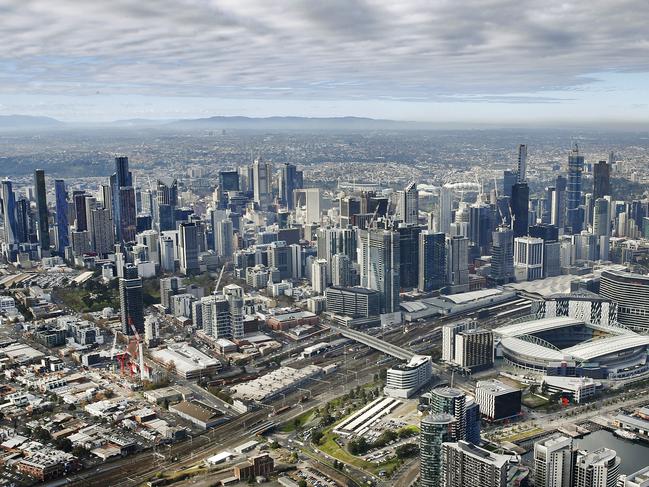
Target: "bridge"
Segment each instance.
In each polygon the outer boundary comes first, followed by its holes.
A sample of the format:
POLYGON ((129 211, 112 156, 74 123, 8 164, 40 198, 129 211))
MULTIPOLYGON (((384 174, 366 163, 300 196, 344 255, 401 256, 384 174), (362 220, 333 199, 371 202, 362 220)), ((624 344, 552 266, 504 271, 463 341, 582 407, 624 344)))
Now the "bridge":
POLYGON ((356 341, 389 355, 405 361, 410 361, 416 354, 413 352, 400 347, 363 332, 347 328, 332 327, 331 328, 342 335, 342 336, 356 341))

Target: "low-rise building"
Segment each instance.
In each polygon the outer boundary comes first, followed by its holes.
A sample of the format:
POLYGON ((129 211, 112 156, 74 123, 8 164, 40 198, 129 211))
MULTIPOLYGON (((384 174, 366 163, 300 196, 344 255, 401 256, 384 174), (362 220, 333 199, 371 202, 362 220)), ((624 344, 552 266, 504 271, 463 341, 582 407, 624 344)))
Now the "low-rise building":
POLYGON ((482 415, 491 420, 496 421, 513 417, 519 415, 521 411, 521 407, 522 391, 511 387, 497 380, 479 381, 476 386, 475 399, 479 405, 482 415))
POLYGON ((383 391, 387 396, 401 398, 408 398, 432 379, 432 365, 430 357, 421 355, 415 355, 408 363, 395 366, 387 370, 387 375, 386 386, 383 391))
POLYGON ((169 411, 170 411, 191 422, 202 429, 209 429, 227 420, 223 413, 201 402, 195 401, 182 401, 169 407, 169 411))
POLYGON ((267 453, 251 457, 248 461, 237 464, 234 468, 233 475, 240 481, 245 481, 258 476, 268 477, 274 470, 274 459, 267 453))

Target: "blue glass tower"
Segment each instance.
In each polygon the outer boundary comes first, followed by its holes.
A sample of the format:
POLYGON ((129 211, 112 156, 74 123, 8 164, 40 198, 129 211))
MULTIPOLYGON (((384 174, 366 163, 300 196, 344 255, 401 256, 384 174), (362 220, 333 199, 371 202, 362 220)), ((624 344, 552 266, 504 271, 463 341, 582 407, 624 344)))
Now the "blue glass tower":
POLYGON ((67 193, 64 180, 60 179, 55 179, 55 185, 56 215, 58 244, 57 249, 60 253, 64 252, 65 247, 69 246, 69 234, 68 230, 69 226, 68 217, 68 206, 67 193))
POLYGON ((581 207, 582 185, 582 174, 584 166, 584 156, 579 154, 579 150, 576 143, 569 155, 568 164, 568 174, 566 192, 566 200, 567 224, 571 229, 572 234, 577 234, 581 232, 583 224, 583 211, 581 207))

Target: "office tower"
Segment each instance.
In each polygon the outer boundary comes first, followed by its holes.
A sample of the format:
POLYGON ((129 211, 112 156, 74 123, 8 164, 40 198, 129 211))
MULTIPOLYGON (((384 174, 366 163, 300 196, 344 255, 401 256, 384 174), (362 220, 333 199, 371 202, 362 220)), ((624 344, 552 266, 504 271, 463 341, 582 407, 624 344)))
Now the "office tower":
POLYGON ((469 208, 469 234, 467 235, 471 244, 480 249, 480 255, 486 255, 489 253, 492 241, 492 234, 494 227, 494 215, 490 206, 483 203, 476 203, 469 208))
POLYGON ((215 247, 217 255, 224 261, 228 261, 232 259, 233 249, 233 225, 231 219, 225 219, 218 222, 216 227, 214 230, 215 247))
POLYGON ((541 238, 527 237, 519 237, 514 239, 514 261, 517 276, 520 276, 524 280, 530 280, 541 279, 543 276, 543 246, 544 242, 541 238))
POLYGON ((409 290, 417 287, 418 283, 419 259, 419 236, 422 231, 423 227, 416 225, 408 225, 401 222, 396 230, 399 234, 400 261, 399 272, 401 289, 409 290))
POLYGON ((582 174, 584 166, 584 156, 580 154, 576 143, 568 157, 568 177, 566 191, 566 213, 567 224, 573 234, 581 232, 583 219, 583 208, 580 209, 582 193, 582 174))
POLYGON ((477 328, 477 323, 470 321, 446 324, 442 326, 442 360, 446 362, 454 362, 455 352, 455 341, 458 334, 462 331, 477 328))
POLYGON ((216 339, 228 339, 232 338, 232 322, 230 314, 230 304, 225 296, 221 294, 207 297, 201 300, 206 306, 202 306, 203 326, 203 331, 216 339))
POLYGON ((399 311, 400 271, 400 260, 399 233, 382 229, 371 229, 361 232, 360 242, 362 259, 361 270, 362 286, 379 291, 381 298, 381 309, 383 313, 393 313, 399 311))
POLYGON ((199 252, 198 241, 198 233, 196 223, 181 223, 179 229, 179 262, 180 272, 187 275, 199 272, 198 254, 199 252))
POLYGON ((440 232, 435 233, 428 230, 423 230, 419 235, 419 249, 418 290, 422 292, 429 292, 435 290, 440 289, 446 285, 446 238, 444 233, 440 232))
POLYGON ((509 228, 505 226, 501 226, 492 234, 492 255, 490 273, 490 277, 495 283, 500 285, 509 283, 513 280, 514 276, 513 243, 514 237, 513 231, 509 228))
POLYGON ((167 236, 163 236, 160 240, 160 268, 163 273, 173 273, 175 270, 175 260, 174 249, 175 243, 173 238, 167 236))
POLYGON ((158 231, 162 231, 175 230, 176 224, 175 212, 178 205, 178 193, 177 180, 172 178, 162 178, 157 180, 156 197, 156 202, 153 213, 154 221, 157 227, 158 231))
POLYGON ((298 171, 295 165, 285 162, 281 169, 279 184, 280 203, 290 210, 294 209, 295 206, 294 201, 294 189, 301 189, 303 185, 303 178, 302 171, 298 171))
POLYGON ((270 163, 266 163, 259 157, 253 161, 253 176, 254 202, 263 210, 267 210, 269 205, 271 204, 271 187, 272 171, 270 163))
POLYGON ((468 254, 468 239, 462 236, 454 236, 446 238, 446 259, 447 275, 446 280, 453 293, 464 292, 468 291, 469 285, 468 254))
POLYGON ((112 193, 112 189, 110 184, 101 185, 101 190, 100 194, 103 207, 107 209, 111 212, 111 220, 112 218, 113 204, 112 193))
POLYGON ((240 182, 239 173, 235 170, 231 170, 227 171, 219 171, 219 185, 224 192, 235 191, 240 191, 240 182))
POLYGON ((620 468, 621 460, 614 449, 601 448, 592 452, 584 451, 578 451, 574 466, 573 479, 573 487, 616 487, 620 473, 620 468))
POLYGON ((582 207, 582 213, 583 217, 582 226, 583 229, 588 229, 592 221, 592 215, 593 205, 594 201, 592 193, 584 193, 584 203, 582 207))
MULTIPOLYGON (((279 273, 279 279, 291 279, 293 274, 292 266, 291 249, 286 243, 285 241, 275 241, 270 244, 267 251, 268 267, 276 269, 279 273)), ((330 279, 327 274, 326 278, 330 279)))
POLYGON ((113 227, 110 211, 104 208, 98 208, 92 210, 90 213, 90 238, 92 250, 100 256, 104 256, 112 251, 114 242, 113 227))
POLYGON ((5 179, 2 183, 2 204, 4 228, 4 243, 7 245, 19 244, 18 232, 19 234, 16 212, 16 201, 12 183, 9 179, 5 179))
POLYGON ((519 237, 527 235, 528 231, 529 217, 529 188, 526 182, 517 182, 512 188, 512 196, 510 201, 512 220, 512 228, 514 232, 514 237, 519 237))
POLYGON ((420 425, 420 476, 419 485, 422 487, 440 487, 441 474, 442 470, 442 444, 446 442, 456 441, 455 433, 456 429, 455 424, 456 421, 454 417, 445 413, 439 414, 432 414, 423 418, 420 425))
POLYGON ((479 405, 474 399, 468 399, 465 408, 466 436, 466 441, 478 445, 481 443, 481 414, 479 405))
POLYGON ((527 160, 527 145, 521 143, 518 147, 518 154, 517 177, 517 183, 527 182, 526 176, 527 160))
POLYGON ((350 225, 357 225, 357 217, 361 212, 361 199, 355 196, 341 197, 339 204, 340 222, 340 226, 344 228, 350 225))
POLYGON ((320 294, 324 294, 328 282, 327 271, 327 261, 323 259, 317 259, 313 261, 311 269, 311 282, 314 292, 320 294))
POLYGON ((229 284, 223 287, 223 294, 228 302, 231 325, 231 338, 240 339, 244 337, 244 326, 243 322, 244 318, 244 291, 240 286, 233 284, 229 284))
POLYGON ((518 175, 515 171, 505 170, 503 173, 503 195, 507 197, 511 198, 512 194, 512 188, 518 181, 518 175))
POLYGON ((129 170, 128 157, 115 157, 115 172, 110 178, 110 184, 112 199, 112 215, 117 241, 121 244, 135 240, 136 226, 136 209, 135 192, 133 187, 132 174, 129 170))
POLYGON ((610 170, 610 165, 605 161, 600 161, 593 166, 593 199, 603 198, 611 195, 610 170))
POLYGON ((74 205, 74 212, 75 216, 74 221, 74 226, 75 230, 80 232, 88 230, 88 225, 86 207, 86 194, 84 191, 74 190, 72 198, 74 205))
POLYGON ((492 453, 469 442, 460 440, 461 441, 443 443, 441 459, 442 470, 439 487, 506 487, 508 478, 509 456, 492 453))
POLYGON ((91 249, 90 236, 88 230, 79 231, 75 230, 71 232, 71 244, 72 250, 75 256, 82 256, 88 254, 93 250, 91 249))
POLYGON ((307 188, 305 189, 298 189, 294 190, 294 200, 296 212, 296 218, 298 222, 304 224, 315 223, 319 223, 321 219, 322 196, 319 188, 307 188))
POLYGON ((573 440, 560 434, 556 434, 548 438, 534 444, 534 485, 537 487, 572 487, 572 474, 575 457, 575 450, 573 446, 573 440))
POLYGON ((334 286, 340 286, 345 287, 353 285, 352 278, 352 263, 349 257, 344 254, 336 254, 332 257, 331 270, 331 281, 334 286))
POLYGON ((475 390, 475 401, 479 404, 482 415, 491 420, 502 420, 514 417, 520 415, 521 411, 521 406, 522 390, 511 387, 497 380, 487 380, 477 382, 475 390))
POLYGON ((15 207, 16 213, 17 231, 16 235, 19 243, 32 243, 33 227, 33 221, 29 199, 20 196, 16 202, 15 207))
POLYGON ((551 224, 562 230, 565 226, 566 206, 566 194, 567 182, 564 176, 558 175, 555 181, 555 189, 552 196, 551 205, 551 224))
POLYGON ((67 193, 64 180, 60 179, 56 179, 55 182, 56 217, 57 233, 57 251, 62 254, 67 246, 69 246, 69 234, 68 211, 67 193))
POLYGON ((574 254, 573 261, 592 261, 598 259, 597 244, 598 240, 597 237, 583 230, 580 235, 572 235, 572 242, 574 254))
POLYGON ((398 192, 398 203, 397 210, 398 218, 405 223, 414 225, 418 223, 419 205, 418 198, 419 200, 419 195, 416 183, 413 181, 406 186, 405 190, 398 192))
POLYGON ((140 246, 146 247, 149 261, 153 262, 157 267, 160 263, 160 259, 159 242, 160 234, 154 230, 145 230, 137 235, 137 241, 140 246))
POLYGON ((438 224, 437 230, 446 234, 450 233, 450 225, 452 221, 452 210, 453 190, 447 186, 442 186, 439 191, 438 212, 437 220, 438 224))
POLYGON ((49 215, 46 196, 45 175, 44 170, 38 168, 34 173, 34 186, 36 198, 36 207, 37 205, 36 217, 38 233, 38 237, 41 248, 44 252, 48 251, 50 246, 49 229, 49 223, 48 221, 49 215))
POLYGON ((124 268, 124 277, 119 279, 119 287, 122 331, 123 335, 134 335, 133 328, 141 335, 144 331, 144 315, 143 292, 142 281, 138 274, 137 266, 128 263, 124 268))

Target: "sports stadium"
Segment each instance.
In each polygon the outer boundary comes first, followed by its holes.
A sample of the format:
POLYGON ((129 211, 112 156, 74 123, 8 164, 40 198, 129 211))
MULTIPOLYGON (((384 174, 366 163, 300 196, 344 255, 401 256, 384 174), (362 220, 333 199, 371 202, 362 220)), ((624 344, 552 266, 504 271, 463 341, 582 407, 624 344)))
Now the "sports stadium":
POLYGON ((649 373, 649 336, 640 335, 619 324, 609 324, 589 323, 569 317, 562 316, 520 322, 506 325, 493 330, 498 341, 497 354, 503 358, 505 362, 516 367, 549 375, 583 376, 611 380, 621 380, 637 377, 649 373))

